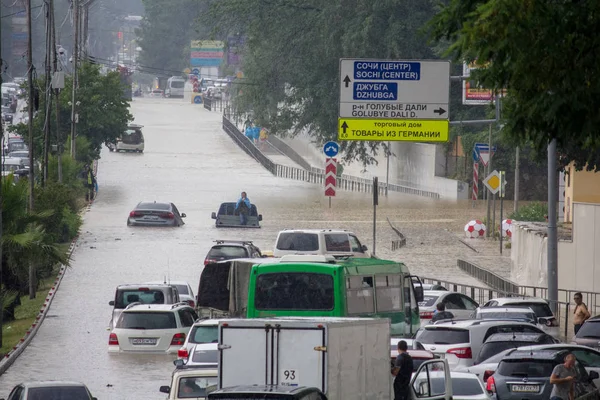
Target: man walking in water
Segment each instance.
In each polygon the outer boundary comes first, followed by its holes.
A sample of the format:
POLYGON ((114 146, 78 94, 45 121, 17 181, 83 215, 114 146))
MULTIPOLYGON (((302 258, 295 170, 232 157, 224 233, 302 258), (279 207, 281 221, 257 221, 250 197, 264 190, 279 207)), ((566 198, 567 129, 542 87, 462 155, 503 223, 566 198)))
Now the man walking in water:
POLYGON ((241 195, 240 199, 237 201, 236 205, 235 210, 239 212, 240 220, 241 225, 246 225, 247 223, 247 219, 248 215, 250 212, 251 208, 251 204, 247 196, 246 192, 242 192, 241 195))

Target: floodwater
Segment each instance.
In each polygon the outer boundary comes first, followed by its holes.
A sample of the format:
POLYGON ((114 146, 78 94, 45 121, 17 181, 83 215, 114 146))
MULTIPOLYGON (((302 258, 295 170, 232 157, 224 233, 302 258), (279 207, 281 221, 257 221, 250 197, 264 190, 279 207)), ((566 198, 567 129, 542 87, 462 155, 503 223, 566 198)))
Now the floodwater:
MULTIPOLYGON (((135 122, 144 126, 146 151, 142 154, 111 153, 104 149, 98 168, 99 195, 87 213, 73 260, 54 299, 48 316, 33 341, 7 372, 0 377, 0 397, 6 397, 13 386, 27 380, 65 379, 85 382, 98 399, 165 399, 158 386, 169 385, 174 355, 109 355, 107 351, 108 331, 111 309, 108 303, 114 296, 114 288, 120 284, 159 280, 165 277, 188 281, 196 289, 204 258, 214 239, 252 239, 262 250, 272 249, 278 231, 285 228, 345 228, 354 231, 369 248, 373 247, 373 210, 370 195, 342 191, 334 198, 330 210, 322 186, 274 177, 237 147, 221 129, 221 116, 182 100, 137 98, 131 103, 135 122), (186 225, 180 228, 134 228, 125 226, 129 211, 141 200, 171 201, 186 215, 186 225), (235 201, 243 189, 264 217, 262 230, 216 229, 210 215, 224 201, 235 201)), ((457 236, 468 219, 484 217, 484 209, 472 210, 468 204, 448 204, 429 199, 391 193, 388 198, 381 196, 378 211, 376 254, 380 257, 403 260, 415 274, 469 284, 479 284, 456 268, 456 258, 472 251, 458 242, 457 236), (408 238, 407 247, 392 252, 389 245, 396 237, 385 218, 390 219, 408 238)))

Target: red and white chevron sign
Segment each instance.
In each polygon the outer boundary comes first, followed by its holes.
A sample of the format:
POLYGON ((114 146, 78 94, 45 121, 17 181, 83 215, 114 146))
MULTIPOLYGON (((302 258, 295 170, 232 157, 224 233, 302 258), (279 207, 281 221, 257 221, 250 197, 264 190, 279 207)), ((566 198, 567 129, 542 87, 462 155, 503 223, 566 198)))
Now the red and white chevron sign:
POLYGON ((336 158, 326 158, 325 171, 325 196, 335 197, 336 193, 336 186, 337 166, 337 162, 336 158))

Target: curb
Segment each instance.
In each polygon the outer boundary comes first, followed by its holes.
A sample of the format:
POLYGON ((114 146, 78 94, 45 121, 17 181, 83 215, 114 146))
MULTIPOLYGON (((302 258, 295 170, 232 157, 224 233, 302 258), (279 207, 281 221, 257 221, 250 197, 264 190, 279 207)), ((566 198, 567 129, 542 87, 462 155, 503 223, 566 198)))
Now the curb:
MULTIPOLYGON (((0 361, 0 376, 4 374, 33 339, 39 329, 47 314, 55 294, 59 287, 65 274, 67 268, 65 265, 61 265, 57 277, 47 295, 45 301, 31 326, 20 340, 0 361)), ((79 232, 72 240, 67 252, 69 260, 71 258, 79 238, 79 232)), ((83 218, 84 213, 90 210, 93 199, 88 205, 81 210, 79 214, 83 218)), ((97 159, 94 162, 94 168, 97 172, 97 159)))

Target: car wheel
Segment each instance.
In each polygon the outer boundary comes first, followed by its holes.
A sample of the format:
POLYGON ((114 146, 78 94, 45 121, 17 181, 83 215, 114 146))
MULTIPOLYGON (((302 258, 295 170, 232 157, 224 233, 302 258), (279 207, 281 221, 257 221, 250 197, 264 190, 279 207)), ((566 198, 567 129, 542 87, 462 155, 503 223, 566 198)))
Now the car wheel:
POLYGON ((131 226, 131 224, 129 220, 127 220, 127 226, 131 226))

